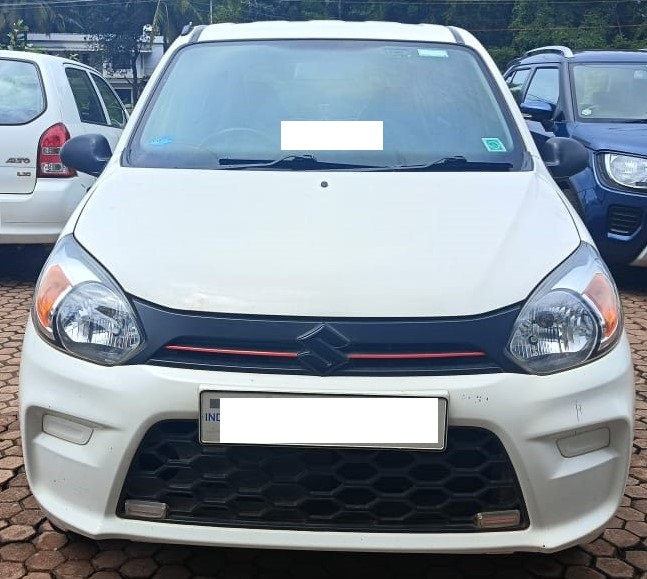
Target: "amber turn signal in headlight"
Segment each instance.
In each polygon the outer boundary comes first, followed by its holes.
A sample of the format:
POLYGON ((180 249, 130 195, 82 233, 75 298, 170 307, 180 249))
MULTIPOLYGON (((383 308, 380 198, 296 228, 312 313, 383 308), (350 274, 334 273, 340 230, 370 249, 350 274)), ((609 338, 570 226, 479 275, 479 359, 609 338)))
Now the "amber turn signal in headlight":
POLYGON ((55 307, 65 293, 73 286, 59 265, 53 264, 45 270, 43 275, 38 285, 38 290, 35 296, 35 311, 37 319, 42 329, 53 334, 52 320, 53 322, 53 312, 55 307))

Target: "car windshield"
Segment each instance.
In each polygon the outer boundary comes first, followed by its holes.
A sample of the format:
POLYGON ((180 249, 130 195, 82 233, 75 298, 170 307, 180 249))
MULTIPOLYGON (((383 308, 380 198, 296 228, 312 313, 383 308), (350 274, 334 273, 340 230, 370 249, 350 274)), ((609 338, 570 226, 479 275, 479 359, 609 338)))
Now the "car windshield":
POLYGON ((0 125, 14 125, 27 123, 41 114, 45 106, 45 101, 38 71, 35 65, 29 62, 6 59, 0 59, 0 125))
POLYGON ((196 43, 179 50, 158 83, 148 107, 132 138, 125 158, 128 165, 142 167, 291 170, 398 169, 489 171, 521 169, 524 149, 507 108, 500 106, 500 92, 477 55, 468 48, 454 45, 381 41, 283 40, 263 41, 196 43))
POLYGON ((643 62, 627 63, 583 64, 574 65, 573 76, 576 111, 580 121, 606 122, 613 121, 622 121, 626 122, 647 120, 647 56, 643 62))

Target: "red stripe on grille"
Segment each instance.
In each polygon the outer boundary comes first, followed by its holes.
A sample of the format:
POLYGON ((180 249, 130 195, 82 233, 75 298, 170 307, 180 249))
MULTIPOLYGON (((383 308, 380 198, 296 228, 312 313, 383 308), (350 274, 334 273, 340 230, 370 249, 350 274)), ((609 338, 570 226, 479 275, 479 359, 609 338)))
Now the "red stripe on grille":
MULTIPOLYGON (((477 351, 469 352, 444 352, 422 353, 395 353, 391 354, 387 353, 354 353, 348 354, 348 358, 352 360, 404 360, 427 359, 443 359, 477 357, 482 357, 486 355, 485 352, 477 351)), ((298 352, 260 351, 254 350, 245 350, 201 347, 173 345, 168 345, 165 349, 169 350, 211 354, 252 356, 271 357, 294 358, 298 357, 298 352)))
POLYGON ((274 357, 296 358, 299 353, 293 352, 259 351, 251 350, 224 349, 220 348, 210 348, 187 346, 170 345, 166 346, 166 350, 184 351, 199 353, 215 354, 234 355, 253 356, 274 357))
POLYGON ((391 359, 395 360, 402 359, 442 359, 468 357, 481 357, 486 355, 484 352, 477 351, 473 352, 459 352, 415 353, 393 354, 375 354, 365 353, 349 354, 348 359, 378 360, 382 359, 386 360, 391 359))

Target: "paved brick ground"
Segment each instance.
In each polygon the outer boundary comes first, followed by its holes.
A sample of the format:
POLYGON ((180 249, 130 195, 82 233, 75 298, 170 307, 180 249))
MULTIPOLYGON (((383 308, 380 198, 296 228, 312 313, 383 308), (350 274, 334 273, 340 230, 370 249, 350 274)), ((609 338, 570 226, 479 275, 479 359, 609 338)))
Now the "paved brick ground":
POLYGON ((94 579, 133 578, 180 579, 216 577, 220 579, 324 579, 390 578, 411 579, 498 578, 505 579, 550 578, 582 579, 623 578, 647 579, 647 385, 647 271, 618 271, 627 318, 627 329, 633 346, 637 383, 637 419, 633 461, 624 501, 615 518, 602 535, 590 544, 553 555, 471 556, 378 555, 194 548, 114 541, 95 542, 55 531, 42 515, 28 488, 24 473, 17 410, 18 372, 22 334, 35 279, 43 256, 0 248, 0 579, 81 579, 90 577, 94 579))

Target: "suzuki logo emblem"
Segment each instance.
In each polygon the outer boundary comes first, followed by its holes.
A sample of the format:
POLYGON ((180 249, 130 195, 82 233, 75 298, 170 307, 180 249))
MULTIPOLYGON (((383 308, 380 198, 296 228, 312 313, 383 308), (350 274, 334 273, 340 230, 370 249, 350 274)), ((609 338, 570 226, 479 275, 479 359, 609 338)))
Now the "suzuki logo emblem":
POLYGON ((322 324, 305 334, 297 338, 297 341, 306 349, 297 355, 300 362, 310 369, 321 375, 328 374, 339 368, 348 362, 347 356, 340 350, 349 345, 351 341, 340 333, 329 326, 322 324))

